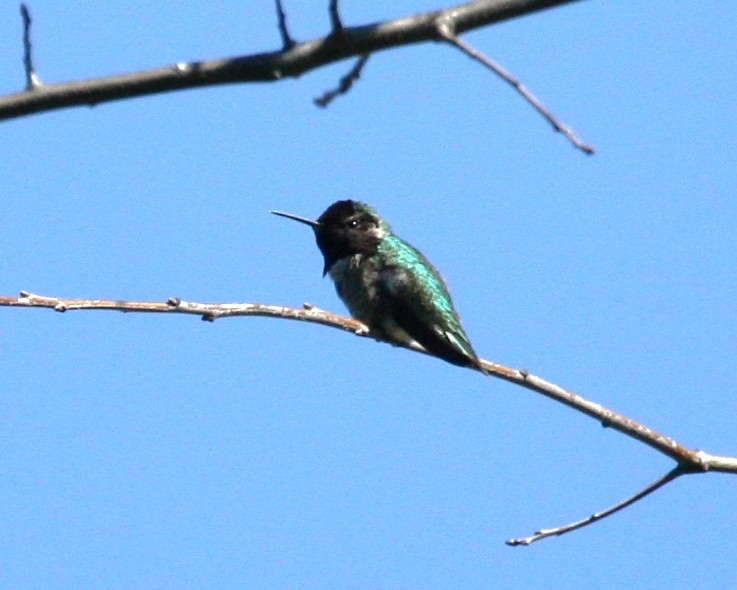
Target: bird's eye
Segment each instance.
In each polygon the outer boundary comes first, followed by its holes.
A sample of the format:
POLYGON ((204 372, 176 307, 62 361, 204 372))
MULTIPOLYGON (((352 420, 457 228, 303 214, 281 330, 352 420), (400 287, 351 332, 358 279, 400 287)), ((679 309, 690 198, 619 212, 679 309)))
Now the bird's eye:
POLYGON ((359 223, 358 220, 354 219, 349 222, 349 227, 353 228, 358 227, 359 223))

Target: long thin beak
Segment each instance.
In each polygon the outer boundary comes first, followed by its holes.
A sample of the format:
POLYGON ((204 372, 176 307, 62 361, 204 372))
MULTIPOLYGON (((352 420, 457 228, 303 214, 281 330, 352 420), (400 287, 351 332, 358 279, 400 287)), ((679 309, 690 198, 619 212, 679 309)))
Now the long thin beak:
POLYGON ((310 226, 313 228, 317 228, 322 227, 320 223, 316 221, 288 213, 273 210, 269 210, 270 213, 300 222, 310 226))

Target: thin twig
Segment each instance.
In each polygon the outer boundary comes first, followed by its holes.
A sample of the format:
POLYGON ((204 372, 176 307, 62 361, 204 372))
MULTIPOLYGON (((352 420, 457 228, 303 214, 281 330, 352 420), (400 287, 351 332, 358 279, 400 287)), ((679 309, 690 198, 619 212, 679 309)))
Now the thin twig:
POLYGON ((575 147, 587 154, 591 155, 595 153, 595 148, 579 139, 573 130, 553 115, 551 111, 545 107, 535 95, 517 79, 508 72, 501 66, 471 46, 453 33, 446 19, 439 23, 438 30, 442 38, 485 66, 515 88, 518 93, 553 126, 554 130, 561 133, 567 137, 575 147))
POLYGON ((344 29, 341 18, 339 13, 338 4, 338 0, 330 0, 329 5, 329 12, 331 24, 332 31, 331 35, 344 35, 344 29))
POLYGON ((353 85, 360 77, 362 70, 368 59, 370 54, 363 54, 357 61, 348 73, 341 78, 337 87, 327 91, 321 96, 313 99, 316 105, 324 108, 328 106, 337 96, 346 94, 351 89, 353 85))
POLYGON ((677 466, 666 474, 639 492, 605 510, 593 514, 586 518, 570 524, 550 529, 543 529, 536 531, 534 535, 524 538, 517 538, 506 541, 506 544, 510 546, 527 546, 542 539, 553 536, 559 536, 572 531, 582 528, 609 516, 631 505, 655 491, 666 484, 687 472, 683 470, 681 466, 677 466))
POLYGON ((296 43, 289 33, 286 21, 286 15, 281 0, 276 0, 276 6, 278 21, 278 26, 282 41, 284 50, 288 50, 295 46, 296 43))
POLYGON ((31 31, 32 19, 30 13, 25 3, 21 3, 20 8, 23 23, 24 65, 26 77, 26 90, 31 91, 43 85, 35 72, 32 53, 31 31))

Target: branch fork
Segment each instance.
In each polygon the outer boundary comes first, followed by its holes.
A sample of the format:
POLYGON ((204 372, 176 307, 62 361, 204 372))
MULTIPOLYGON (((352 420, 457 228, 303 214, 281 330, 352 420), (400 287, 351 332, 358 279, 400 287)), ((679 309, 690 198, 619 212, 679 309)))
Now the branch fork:
POLYGON ((54 84, 43 85, 36 73, 33 61, 31 37, 31 15, 26 5, 22 4, 24 63, 26 86, 24 91, 0 97, 0 120, 8 119, 46 111, 83 105, 92 106, 106 102, 159 93, 214 85, 251 82, 278 81, 288 77, 297 77, 319 67, 353 57, 358 58, 347 74, 341 78, 337 86, 314 100, 317 105, 324 107, 337 97, 345 94, 356 84, 370 54, 412 44, 438 40, 448 42, 491 70, 507 82, 579 150, 591 155, 594 148, 580 140, 570 128, 558 119, 523 85, 502 68, 460 39, 459 35, 463 32, 554 6, 578 0, 476 0, 448 8, 363 26, 346 27, 341 19, 338 0, 329 0, 330 31, 325 37, 298 44, 289 32, 286 13, 282 0, 276 0, 277 25, 282 47, 276 51, 201 62, 183 62, 150 70, 101 78, 54 84))
MULTIPOLYGON (((690 449, 644 425, 532 374, 525 369, 519 370, 482 359, 479 368, 470 368, 521 386, 543 395, 597 420, 602 424, 647 445, 675 461, 676 466, 643 489, 612 506, 578 521, 559 527, 538 530, 532 536, 511 539, 506 542, 511 546, 526 546, 552 536, 558 536, 593 524, 639 501, 682 475, 708 472, 708 471, 737 474, 737 457, 714 455, 703 451, 690 449)), ((65 299, 34 294, 28 291, 21 291, 18 297, 0 296, 0 307, 40 307, 62 312, 77 310, 113 310, 125 312, 170 313, 197 315, 209 323, 222 318, 241 316, 258 316, 303 321, 339 329, 363 337, 373 337, 369 328, 360 321, 323 310, 305 302, 301 308, 249 303, 228 303, 218 304, 186 301, 174 296, 163 302, 144 302, 98 299, 65 299)), ((425 354, 430 354, 420 346, 416 344, 403 347, 425 354)))

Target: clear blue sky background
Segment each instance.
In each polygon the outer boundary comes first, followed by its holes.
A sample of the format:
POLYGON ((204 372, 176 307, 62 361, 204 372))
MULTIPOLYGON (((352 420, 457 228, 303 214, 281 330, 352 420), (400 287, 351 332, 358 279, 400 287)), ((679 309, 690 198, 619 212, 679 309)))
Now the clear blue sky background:
MULTIPOLYGON (((509 88, 453 48, 432 43, 373 56, 357 88, 323 111, 310 100, 336 83, 348 62, 280 83, 204 89, 40 115, 0 124, 2 213, 0 292, 14 296, 21 288, 50 296, 164 300, 172 296, 208 302, 258 302, 298 306, 305 301, 342 313, 309 229, 269 215, 271 207, 317 217, 334 199, 366 199, 444 272, 475 348, 486 359, 529 370, 639 420, 687 445, 720 454, 737 454, 737 262, 737 77, 737 7, 732 3, 601 1, 590 0, 474 32, 465 38, 516 74, 600 153, 590 158, 576 151, 509 88)), ((737 478, 720 474, 683 478, 630 509, 590 528, 527 548, 507 548, 503 540, 582 518, 627 496, 664 473, 672 464, 659 454, 531 392, 422 356, 318 326, 271 319, 229 319, 209 324, 192 317, 1 308, 0 318, 0 588, 75 588, 444 589, 475 588, 719 589, 737 586, 737 478)), ((36 62, 42 80, 54 82, 274 49, 279 45, 273 2, 34 2, 36 62)), ((15 92, 24 85, 18 6, 7 1, 0 12, 0 92, 15 92)), ((346 24, 361 24, 439 7, 438 1, 344 2, 346 24)), ((292 33, 302 41, 327 31, 326 2, 286 2, 292 33)))

